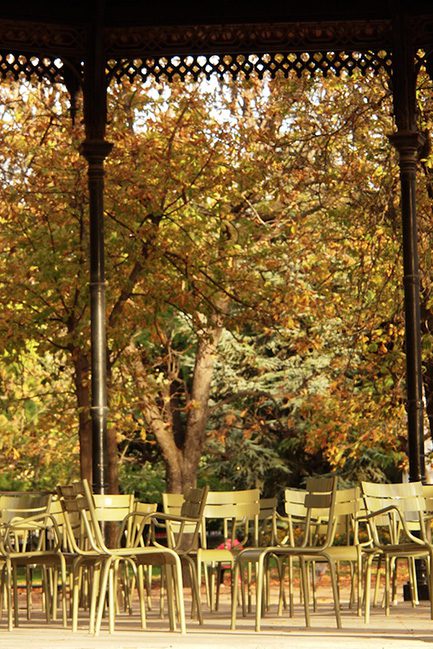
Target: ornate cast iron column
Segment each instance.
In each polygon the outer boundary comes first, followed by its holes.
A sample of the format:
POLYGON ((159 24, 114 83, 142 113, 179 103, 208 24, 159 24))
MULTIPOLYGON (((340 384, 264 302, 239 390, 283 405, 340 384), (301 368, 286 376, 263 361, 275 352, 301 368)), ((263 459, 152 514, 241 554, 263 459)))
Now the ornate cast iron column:
POLYGON ((397 132, 389 137, 399 154, 401 190, 401 206, 403 233, 404 296, 405 312, 405 326, 408 438, 409 472, 410 481, 425 480, 423 416, 423 402, 420 315, 420 290, 416 201, 416 172, 418 157, 418 151, 424 139, 417 129, 416 118, 416 83, 415 50, 410 41, 404 15, 396 13, 393 26, 393 36, 394 40, 392 85, 395 117, 397 132))
POLYGON ((113 146, 105 140, 107 116, 106 93, 105 60, 103 37, 103 0, 94 0, 94 20, 89 32, 89 38, 84 71, 84 114, 86 137, 80 150, 88 162, 89 214, 90 224, 90 295, 91 317, 91 387, 92 395, 91 410, 92 432, 92 462, 93 486, 95 493, 104 493, 107 485, 107 370, 106 345, 105 282, 103 211, 104 183, 104 161, 113 146))

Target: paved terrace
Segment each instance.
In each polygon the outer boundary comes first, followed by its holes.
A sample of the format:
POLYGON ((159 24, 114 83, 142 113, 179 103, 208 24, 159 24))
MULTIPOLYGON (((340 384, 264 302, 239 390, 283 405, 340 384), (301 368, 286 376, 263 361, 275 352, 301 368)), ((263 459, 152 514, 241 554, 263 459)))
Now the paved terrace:
POLYGON ((20 611, 20 627, 9 634, 5 627, 6 623, 4 614, 0 622, 0 649, 188 649, 196 648, 217 649, 327 649, 339 647, 346 649, 383 649, 387 648, 416 649, 433 645, 433 623, 430 619, 429 603, 423 602, 414 610, 410 603, 401 601, 391 609, 391 615, 387 618, 381 608, 372 609, 371 623, 367 626, 347 606, 348 591, 342 588, 343 616, 343 629, 337 631, 328 586, 318 588, 318 611, 312 614, 312 628, 307 630, 304 625, 302 606, 297 602, 294 618, 290 619, 286 611, 281 618, 277 616, 275 605, 263 621, 262 632, 255 634, 253 616, 238 617, 238 628, 235 632, 229 631, 229 601, 226 586, 220 611, 211 614, 204 605, 205 622, 201 628, 195 620, 187 620, 188 633, 184 635, 169 632, 167 618, 161 620, 157 613, 158 603, 155 595, 154 610, 148 612, 148 629, 141 632, 137 606, 132 617, 124 613, 116 618, 116 632, 110 636, 105 625, 99 637, 90 636, 86 629, 86 617, 82 617, 80 630, 74 635, 70 629, 63 629, 59 622, 46 624, 36 602, 31 621, 25 620, 25 610, 20 611))

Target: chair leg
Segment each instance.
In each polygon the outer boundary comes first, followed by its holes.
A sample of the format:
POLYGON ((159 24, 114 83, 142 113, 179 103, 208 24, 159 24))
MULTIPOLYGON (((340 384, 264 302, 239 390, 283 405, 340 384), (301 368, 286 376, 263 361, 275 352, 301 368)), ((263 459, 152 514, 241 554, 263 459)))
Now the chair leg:
MULTIPOLYGON (((262 616, 264 617, 269 610, 270 606, 270 575, 269 554, 267 557, 264 567, 264 594, 262 608, 262 616)), ((251 603, 250 605, 251 597, 252 580, 251 569, 249 572, 249 591, 248 608, 248 612, 251 612, 251 603)))
MULTIPOLYGON (((93 569, 91 593, 90 603, 89 608, 89 631, 92 635, 95 632, 96 616, 98 600, 98 596, 100 589, 100 581, 103 562, 99 562, 93 569)), ((77 600, 78 603, 78 597, 77 600)))
POLYGON ((57 567, 49 571, 49 578, 48 580, 51 602, 50 608, 53 621, 57 620, 58 596, 59 575, 59 571, 57 567))
POLYGON ((390 580, 391 560, 388 554, 385 558, 385 613, 388 617, 390 613, 390 580))
MULTIPOLYGON (((80 577, 81 567, 79 563, 75 563, 73 567, 73 574, 72 597, 72 631, 75 632, 77 631, 78 623, 78 612, 80 592, 80 577)), ((93 632, 93 627, 91 631, 93 632)))
POLYGON ((260 631, 261 618, 262 612, 263 591, 264 587, 264 565, 266 560, 267 552, 261 552, 257 564, 256 589, 256 621, 255 628, 256 632, 260 631))
POLYGON ((357 596, 357 614, 360 618, 362 614, 362 572, 363 568, 362 563, 362 556, 359 552, 357 560, 356 576, 357 596))
POLYGON ((203 619, 201 606, 200 589, 196 569, 196 565, 194 560, 190 557, 186 555, 185 558, 188 564, 190 570, 190 574, 192 589, 192 596, 191 617, 193 617, 194 610, 197 609, 197 618, 200 625, 204 624, 203 623, 203 619))
POLYGON ((19 607, 18 600, 18 596, 17 573, 17 567, 13 566, 12 572, 13 584, 13 589, 14 611, 14 621, 15 627, 19 627, 19 613, 18 609, 19 607))
POLYGON ((166 581, 165 566, 162 565, 160 571, 160 598, 159 596, 160 616, 162 620, 164 617, 164 605, 165 599, 166 581))
POLYGON ((5 568, 6 572, 6 595, 7 603, 8 625, 8 630, 11 631, 13 630, 13 615, 12 592, 12 572, 13 570, 12 565, 9 559, 6 559, 6 564, 5 568))
POLYGON ((376 568, 376 578, 375 585, 373 602, 373 606, 376 607, 378 603, 378 598, 381 579, 382 556, 379 556, 376 568))
MULTIPOLYGON (((252 566, 250 562, 248 562, 247 567, 247 609, 248 613, 251 613, 252 609, 252 566)), ((265 599, 267 602, 267 599, 265 595, 265 599)))
POLYGON ((311 625, 310 621, 309 602, 309 590, 308 583, 309 585, 308 576, 308 572, 306 562, 304 558, 300 556, 300 563, 301 581, 304 606, 305 624, 308 629, 311 625))
MULTIPOLYGON (((285 602, 285 592, 284 587, 285 569, 285 565, 284 558, 276 558, 278 568, 279 580, 278 610, 277 614, 281 617, 285 602)), ((289 581, 289 602, 293 602, 290 598, 292 585, 289 581)), ((292 617, 293 611, 292 609, 289 617, 292 617)), ((290 556, 289 560, 292 558, 290 556)))
POLYGON ((289 580, 289 616, 292 618, 294 615, 294 592, 293 587, 294 565, 294 557, 289 556, 288 560, 289 564, 289 576, 288 574, 289 580))
POLYGON ((145 593, 145 587, 144 583, 145 577, 145 569, 143 565, 139 565, 137 568, 137 575, 136 579, 137 587, 139 598, 140 614, 141 622, 141 627, 144 631, 147 626, 146 622, 145 593))
POLYGON ((414 607, 419 605, 419 600, 417 579, 415 561, 414 557, 410 557, 408 560, 408 564, 410 579, 410 586, 412 606, 414 607))
POLYGON ((223 580, 224 576, 224 572, 222 568, 221 563, 219 563, 215 570, 216 581, 215 586, 215 611, 219 611, 220 591, 221 581, 223 580))
POLYGON ((3 611, 5 596, 5 566, 3 566, 3 567, 0 571, 0 620, 2 619, 3 615, 3 611))
MULTIPOLYGON (((246 602, 245 589, 248 588, 248 570, 249 562, 247 568, 243 570, 241 565, 240 570, 240 590, 238 591, 240 594, 240 600, 242 611, 242 616, 246 618, 247 612, 247 607, 246 602)), ((255 579, 258 579, 257 574, 255 579)))
POLYGON ((101 580, 100 579, 99 598, 96 619, 94 635, 98 636, 100 631, 104 609, 106 597, 108 586, 109 574, 111 570, 112 566, 112 557, 108 557, 105 562, 103 566, 101 580))
POLYGON ((185 614, 184 601, 183 586, 182 567, 180 559, 177 555, 175 558, 175 565, 173 571, 176 576, 176 580, 175 587, 178 594, 178 607, 180 630, 182 635, 186 634, 186 625, 185 614))
POLYGON ((431 620, 433 620, 433 551, 430 549, 428 561, 426 561, 427 565, 428 576, 429 582, 430 606, 430 612, 431 620))
POLYGON ((339 592, 337 572, 336 565, 333 560, 329 560, 329 564, 331 577, 332 586, 334 602, 334 607, 336 619, 337 627, 339 630, 342 626, 341 621, 340 607, 339 598, 339 592))
POLYGON ((145 584, 147 596, 147 606, 150 611, 152 608, 152 599, 151 595, 152 587, 152 578, 153 566, 149 565, 144 572, 145 572, 145 584))
MULTIPOLYGON (((393 557, 390 564, 390 579, 391 585, 390 583, 391 593, 390 602, 393 606, 398 603, 397 596, 396 580, 397 576, 397 562, 398 564, 397 558, 393 557)), ((409 569, 410 572, 410 566, 409 569)))
POLYGON ((237 604, 239 584, 240 570, 240 561, 235 560, 235 562, 232 573, 231 596, 231 630, 235 630, 236 626, 236 620, 237 604))
POLYGON ((216 571, 216 567, 212 565, 210 568, 209 591, 210 609, 211 611, 215 610, 215 591, 216 571))
POLYGON ((355 583, 355 574, 356 570, 352 562, 349 566, 350 574, 350 586, 349 607, 351 609, 353 609, 356 597, 355 592, 356 592, 355 583))
POLYGON ((176 607, 175 596, 173 588, 173 581, 172 566, 167 564, 165 566, 166 583, 167 603, 169 621, 169 625, 170 631, 176 631, 176 623, 175 619, 176 615, 176 607))
POLYGON ((109 629, 110 634, 114 633, 115 624, 116 604, 115 587, 114 589, 115 575, 117 562, 113 562, 109 571, 108 572, 108 607, 109 629))
POLYGON ((182 568, 180 559, 177 555, 174 557, 174 564, 166 564, 167 580, 167 597, 168 601, 171 600, 169 607, 171 621, 169 626, 172 631, 176 630, 176 623, 175 619, 176 615, 176 604, 178 613, 181 634, 186 634, 185 612, 183 590, 182 568))
POLYGON ((364 591, 365 595, 364 596, 365 602, 364 607, 365 605, 364 620, 367 625, 370 620, 370 602, 371 580, 371 573, 372 563, 374 559, 374 555, 370 555, 367 560, 365 575, 365 582, 364 591))
POLYGON ((316 562, 312 561, 314 562, 311 562, 311 579, 312 589, 313 607, 313 611, 316 612, 317 610, 317 604, 316 583, 316 562))
MULTIPOLYGON (((32 600, 31 595, 32 575, 32 571, 30 567, 26 566, 25 570, 26 580, 26 600, 27 616, 27 620, 31 620, 31 616, 32 600)), ((45 583, 45 591, 47 588, 49 584, 45 583)), ((47 622, 49 622, 49 618, 48 616, 47 622)), ((41 580, 44 582, 44 579, 41 580)))

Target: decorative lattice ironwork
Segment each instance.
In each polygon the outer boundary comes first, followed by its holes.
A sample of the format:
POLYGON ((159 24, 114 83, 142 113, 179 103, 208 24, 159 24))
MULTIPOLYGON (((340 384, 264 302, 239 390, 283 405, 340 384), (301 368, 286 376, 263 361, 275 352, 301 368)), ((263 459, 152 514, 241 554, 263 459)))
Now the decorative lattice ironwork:
POLYGON ((146 26, 122 27, 106 27, 105 36, 107 58, 119 59, 152 58, 178 56, 218 55, 257 54, 287 52, 377 51, 389 49, 392 44, 392 25, 390 20, 323 20, 319 22, 314 21, 278 23, 272 22, 234 24, 224 23, 209 25, 146 26))
POLYGON ((392 66, 392 56, 386 52, 373 53, 369 52, 301 52, 283 54, 239 55, 186 56, 163 57, 131 60, 109 61, 107 73, 110 80, 118 80, 127 79, 132 81, 138 78, 145 80, 152 77, 158 80, 180 80, 206 78, 216 75, 220 77, 229 76, 233 78, 255 76, 262 78, 268 75, 273 78, 279 73, 287 77, 291 72, 300 77, 305 74, 312 75, 318 72, 324 75, 331 73, 338 76, 342 74, 350 75, 357 69, 364 75, 368 72, 377 73, 382 70, 390 71, 392 66))
POLYGON ((55 83, 63 80, 61 72, 63 65, 61 60, 57 58, 40 57, 21 54, 0 53, 0 77, 3 79, 12 78, 16 80, 24 78, 28 80, 48 80, 55 83))
POLYGON ((25 21, 13 21, 0 19, 0 42, 3 51, 25 53, 29 56, 34 55, 42 58, 49 57, 53 58, 65 56, 71 58, 79 59, 86 54, 87 30, 84 26, 53 24, 49 22, 40 23, 25 21))

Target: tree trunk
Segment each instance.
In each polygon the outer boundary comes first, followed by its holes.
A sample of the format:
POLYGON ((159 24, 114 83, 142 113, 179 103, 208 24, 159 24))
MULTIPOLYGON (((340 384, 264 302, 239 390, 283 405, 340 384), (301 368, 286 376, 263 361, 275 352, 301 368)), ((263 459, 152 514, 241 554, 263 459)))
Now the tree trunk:
POLYGON ((216 350, 222 331, 222 327, 213 329, 209 337, 203 337, 199 342, 196 356, 191 394, 190 408, 188 414, 183 456, 184 460, 183 467, 184 479, 182 484, 183 489, 196 486, 198 466, 203 452, 208 416, 208 403, 215 359, 216 350))
POLYGON ((74 348, 72 352, 72 358, 74 370, 74 381, 79 420, 79 427, 78 432, 80 452, 80 474, 82 479, 87 479, 92 485, 92 436, 90 414, 89 362, 89 357, 79 348, 74 348))
MULTIPOLYGON (((211 317, 209 325, 204 327, 198 342, 193 375, 191 392, 189 396, 186 426, 182 437, 179 433, 178 426, 179 422, 176 418, 176 403, 173 408, 173 386, 166 388, 166 393, 159 394, 156 401, 154 394, 150 393, 145 369, 139 352, 131 342, 126 351, 132 362, 134 378, 142 393, 143 411, 147 425, 152 431, 160 447, 166 467, 167 487, 168 491, 174 493, 182 493, 187 489, 196 485, 198 468, 203 451, 208 415, 208 403, 217 347, 223 331, 222 318, 228 307, 229 299, 224 296, 218 305, 219 311, 211 317)), ((180 382, 174 391, 177 395, 180 382)), ((178 380, 172 377, 171 382, 178 380)))
POLYGON ((111 426, 107 426, 107 446, 108 468, 108 493, 113 494, 119 493, 119 482, 118 459, 118 453, 117 436, 115 428, 111 426))

